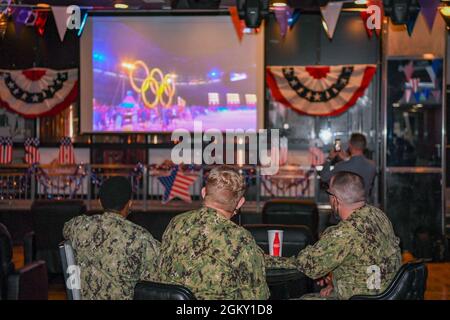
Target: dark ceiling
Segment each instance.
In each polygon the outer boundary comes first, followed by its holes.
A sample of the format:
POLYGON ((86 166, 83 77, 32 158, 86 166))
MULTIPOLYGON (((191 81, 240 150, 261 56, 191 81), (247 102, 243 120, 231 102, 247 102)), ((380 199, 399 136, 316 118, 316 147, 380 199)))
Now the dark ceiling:
MULTIPOLYGON (((108 8, 114 8, 114 4, 119 2, 128 4, 130 9, 155 9, 163 7, 170 7, 171 0, 16 0, 16 4, 24 4, 35 5, 39 3, 46 3, 50 5, 55 5, 64 6, 71 5, 88 6, 108 8)), ((327 0, 270 0, 271 3, 278 2, 288 2, 292 7, 299 8, 308 11, 312 9, 318 9, 318 3, 327 0)), ((220 7, 225 8, 232 6, 236 6, 236 0, 221 0, 220 7)), ((354 6, 353 0, 328 0, 335 2, 345 2, 345 8, 355 7, 354 6)), ((449 0, 440 0, 444 3, 448 3, 449 0)))
MULTIPOLYGON (((119 2, 128 4, 130 9, 139 9, 152 8, 164 6, 170 6, 170 0, 109 0, 22 0, 15 3, 19 3, 35 5, 39 3, 46 3, 50 5, 56 5, 63 6, 70 5, 89 6, 102 7, 113 8, 115 3, 119 2)), ((223 7, 236 6, 236 0, 221 0, 221 6, 223 7)))

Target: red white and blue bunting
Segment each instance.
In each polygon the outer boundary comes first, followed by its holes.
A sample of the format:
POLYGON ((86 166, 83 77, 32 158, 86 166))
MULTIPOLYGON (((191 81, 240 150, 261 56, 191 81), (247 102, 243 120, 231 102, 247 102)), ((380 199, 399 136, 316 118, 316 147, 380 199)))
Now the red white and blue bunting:
POLYGON ((266 74, 266 80, 274 99, 286 106, 302 114, 314 116, 335 116, 344 112, 355 104, 360 97, 364 95, 365 91, 371 82, 376 71, 376 65, 343 65, 339 66, 275 66, 267 67, 266 74))
POLYGON ((6 108, 27 118, 32 118, 55 115, 67 107, 75 101, 78 95, 78 69, 56 70, 41 68, 34 68, 25 70, 0 70, 0 106, 6 108))

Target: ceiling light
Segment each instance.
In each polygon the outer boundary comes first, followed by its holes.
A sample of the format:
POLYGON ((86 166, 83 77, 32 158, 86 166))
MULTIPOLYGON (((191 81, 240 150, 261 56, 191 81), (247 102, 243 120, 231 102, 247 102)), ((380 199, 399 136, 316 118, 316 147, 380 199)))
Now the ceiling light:
POLYGON ((447 17, 450 17, 450 7, 448 6, 441 8, 441 10, 440 10, 442 14, 443 15, 447 17))
POLYGON ((126 9, 128 8, 128 4, 120 2, 119 3, 115 3, 114 6, 114 8, 119 9, 126 9))
POLYGON ((282 2, 276 2, 271 6, 275 7, 279 7, 277 8, 282 7, 286 7, 287 5, 286 3, 282 2))

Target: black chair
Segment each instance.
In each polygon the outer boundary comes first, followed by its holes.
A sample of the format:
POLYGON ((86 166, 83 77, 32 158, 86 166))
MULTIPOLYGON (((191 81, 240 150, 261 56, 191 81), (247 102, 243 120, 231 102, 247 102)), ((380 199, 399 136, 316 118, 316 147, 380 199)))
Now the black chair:
POLYGON ((68 300, 81 300, 81 294, 80 285, 81 281, 79 273, 76 269, 77 267, 76 261, 73 248, 70 241, 66 240, 59 245, 59 251, 61 260, 61 264, 64 276, 65 284, 67 295, 68 300))
POLYGON ((411 262, 403 265, 399 270, 393 280, 385 291, 377 295, 357 295, 350 298, 350 300, 423 300, 426 287, 427 278, 428 274, 426 265, 422 262, 411 262))
POLYGON ((265 202, 262 212, 262 219, 264 224, 302 225, 308 226, 311 231, 315 240, 318 238, 318 223, 319 217, 317 205, 314 201, 310 200, 282 199, 275 199, 265 202))
POLYGON ((27 264, 22 268, 16 271, 13 261, 12 263, 13 250, 12 241, 9 233, 5 226, 0 223, 0 300, 8 299, 9 300, 44 300, 48 299, 48 282, 46 265, 44 261, 37 261, 27 264))
POLYGON ((13 273, 15 268, 12 260, 13 250, 13 246, 10 234, 6 227, 0 223, 0 299, 6 299, 7 295, 7 286, 8 276, 13 273))
POLYGON ((296 255, 307 246, 313 243, 313 236, 310 229, 306 226, 302 225, 289 225, 267 224, 255 224, 251 225, 244 225, 244 228, 250 231, 259 246, 267 253, 269 253, 268 230, 283 230, 282 256, 287 257, 296 255))
POLYGON ((33 232, 28 233, 24 239, 25 261, 27 263, 37 260, 44 260, 47 264, 49 274, 62 274, 58 247, 63 238, 62 232, 65 223, 73 218, 86 212, 86 207, 83 201, 77 200, 40 200, 33 203, 31 209, 32 222, 33 232))
POLYGON ((134 291, 134 300, 196 300, 194 294, 187 288, 180 285, 158 283, 154 282, 146 281, 141 281, 136 284, 134 291))
POLYGON ((7 300, 48 300, 48 283, 47 270, 45 261, 40 260, 27 265, 13 273, 8 278, 8 289, 7 300))

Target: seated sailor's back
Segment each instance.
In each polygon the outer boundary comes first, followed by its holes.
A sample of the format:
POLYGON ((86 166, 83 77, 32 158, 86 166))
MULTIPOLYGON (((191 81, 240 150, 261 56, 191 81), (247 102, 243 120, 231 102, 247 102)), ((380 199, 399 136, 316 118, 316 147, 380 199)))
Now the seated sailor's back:
POLYGON ((131 197, 132 189, 128 180, 123 177, 113 177, 103 183, 100 192, 100 200, 105 213, 91 216, 77 216, 65 224, 63 232, 64 238, 70 240, 74 249, 76 261, 80 268, 81 288, 82 299, 89 300, 120 300, 133 298, 134 287, 139 280, 155 280, 156 266, 159 253, 159 243, 148 231, 126 219, 131 205, 131 197))

